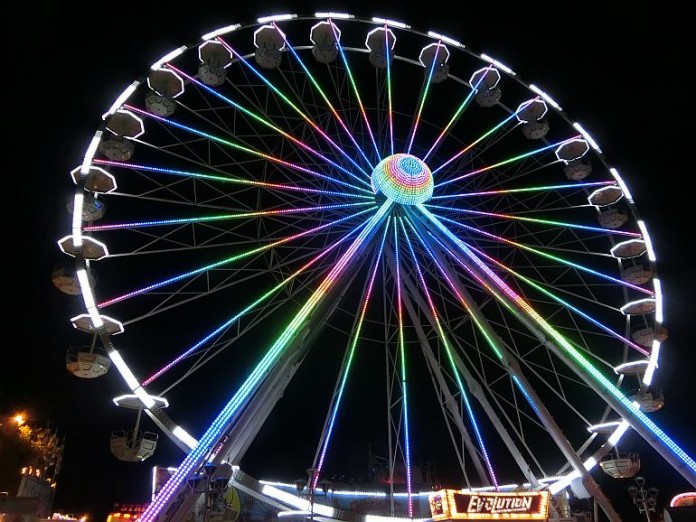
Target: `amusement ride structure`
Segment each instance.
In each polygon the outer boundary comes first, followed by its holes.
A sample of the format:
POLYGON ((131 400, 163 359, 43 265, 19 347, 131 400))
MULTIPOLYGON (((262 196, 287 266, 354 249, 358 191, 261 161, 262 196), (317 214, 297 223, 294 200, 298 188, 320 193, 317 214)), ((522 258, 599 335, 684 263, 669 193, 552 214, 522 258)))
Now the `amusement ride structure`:
POLYGON ((75 187, 70 232, 57 242, 68 261, 56 267, 52 280, 61 290, 81 297, 84 309, 70 320, 86 341, 68 349, 67 368, 82 379, 117 373, 125 391, 113 401, 135 413, 135 427, 112 433, 111 450, 120 459, 139 463, 152 455, 162 434, 182 450, 182 459, 139 518, 142 522, 180 520, 200 515, 231 486, 264 502, 278 514, 339 521, 374 516, 429 519, 420 463, 435 459, 456 469, 447 487, 493 492, 549 492, 549 518, 563 518, 566 493, 593 498, 611 521, 619 517, 592 474, 599 469, 615 478, 633 477, 640 468, 640 456, 619 446, 625 432, 635 431, 692 485, 696 486, 696 462, 649 417, 665 403, 661 391, 653 386, 661 345, 668 333, 662 324, 662 296, 651 239, 626 183, 587 130, 567 114, 554 98, 491 56, 474 52, 450 36, 422 32, 397 21, 332 13, 262 17, 251 24, 225 26, 163 56, 114 101, 70 177, 75 187), (387 506, 376 513, 358 513, 315 494, 346 461, 349 449, 366 432, 384 456, 382 493, 387 506), (296 488, 310 493, 307 500, 242 471, 258 442, 300 427, 310 433, 312 451, 290 450, 308 478, 296 488), (156 425, 155 432, 144 429, 145 418, 156 425))

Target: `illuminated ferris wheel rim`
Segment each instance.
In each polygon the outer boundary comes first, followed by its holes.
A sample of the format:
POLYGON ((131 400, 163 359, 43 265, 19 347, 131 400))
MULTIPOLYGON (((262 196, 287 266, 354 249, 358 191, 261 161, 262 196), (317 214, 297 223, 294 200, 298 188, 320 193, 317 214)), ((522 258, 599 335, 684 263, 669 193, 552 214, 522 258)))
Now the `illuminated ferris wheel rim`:
MULTIPOLYGON (((632 199, 623 181, 616 170, 606 165, 601 149, 581 126, 568 120, 562 110, 551 97, 533 85, 524 84, 514 72, 502 63, 483 54, 479 55, 472 53, 456 40, 435 33, 420 34, 466 52, 486 62, 535 93, 559 115, 577 130, 612 174, 628 200, 632 203, 632 199)), ((136 378, 115 347, 108 355, 134 395, 155 418, 159 419, 166 432, 189 448, 195 447, 196 441, 181 428, 171 423, 161 410, 166 404, 165 399, 151 396, 136 378)), ((106 345, 111 345, 110 336, 114 333, 119 333, 118 321, 100 314, 94 300, 91 284, 84 270, 78 274, 87 312, 85 319, 92 321, 92 328, 108 339, 106 345), (108 333, 104 327, 104 323, 115 324, 116 332, 108 333)), ((377 18, 369 20, 332 13, 317 14, 316 19, 320 21, 333 20, 370 22, 377 27, 406 30, 418 33, 405 24, 377 18)), ((259 26, 263 28, 274 22, 284 22, 297 17, 276 16, 258 19, 257 24, 229 26, 202 36, 202 41, 206 42, 230 32, 259 26)), ((71 247, 79 264, 85 263, 81 253, 83 245, 82 225, 79 212, 75 212, 75 220, 73 224, 73 233, 70 237, 71 247)), ((99 130, 85 156, 79 175, 84 177, 100 167, 95 165, 93 161, 103 131, 99 130)), ((138 81, 129 86, 104 115, 105 120, 119 111, 142 82, 138 81)), ((182 46, 164 56, 152 65, 151 70, 155 71, 166 67, 169 62, 193 47, 182 46)), ((650 380, 656 367, 659 350, 659 340, 655 340, 644 378, 650 380)), ((625 420, 611 428, 610 443, 615 446, 629 427, 629 423, 625 420)), ((579 474, 571 472, 556 481, 551 487, 560 490, 579 474)), ((659 289, 659 280, 655 279, 657 301, 656 306, 658 323, 661 323, 662 305, 659 289)), ((79 185, 73 208, 82 208, 84 195, 79 185)), ((648 247, 650 256, 654 260, 648 234, 643 225, 639 223, 643 232, 642 237, 648 247)), ((588 470, 598 463, 589 458, 585 463, 588 470)), ((394 59, 401 59, 416 64, 416 61, 394 55, 394 59)), ((61 248, 68 238, 64 238, 60 242, 61 248)), ((90 237, 88 242, 95 243, 90 237)), ((468 83, 460 80, 463 85, 468 83)))

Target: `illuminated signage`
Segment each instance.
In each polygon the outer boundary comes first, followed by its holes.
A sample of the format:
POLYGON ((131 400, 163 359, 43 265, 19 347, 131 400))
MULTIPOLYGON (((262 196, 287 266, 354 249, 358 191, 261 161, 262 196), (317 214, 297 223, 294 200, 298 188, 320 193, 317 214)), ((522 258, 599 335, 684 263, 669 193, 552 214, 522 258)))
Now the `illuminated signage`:
POLYGON ((670 502, 670 507, 675 507, 696 506, 696 492, 686 492, 677 495, 672 498, 670 502))
POLYGON ((442 490, 431 495, 429 500, 432 517, 434 521, 454 520, 475 520, 490 519, 519 520, 546 520, 548 516, 549 498, 549 491, 527 492, 493 493, 483 493, 465 492, 453 490, 442 490))
POLYGON ((138 520, 149 504, 114 504, 114 511, 108 514, 106 522, 134 522, 138 520))

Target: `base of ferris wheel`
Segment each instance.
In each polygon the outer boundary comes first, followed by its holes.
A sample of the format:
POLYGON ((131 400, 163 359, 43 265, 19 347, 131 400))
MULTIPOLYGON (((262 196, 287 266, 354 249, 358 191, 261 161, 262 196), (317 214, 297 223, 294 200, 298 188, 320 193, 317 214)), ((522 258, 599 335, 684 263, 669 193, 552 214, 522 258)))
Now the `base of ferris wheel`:
MULTIPOLYGON (((246 473, 237 466, 224 464, 220 466, 209 466, 198 476, 188 481, 189 501, 181 502, 184 509, 169 511, 171 521, 198 522, 243 522, 276 520, 280 522, 303 522, 307 520, 321 522, 416 522, 502 519, 510 521, 537 520, 560 522, 590 522, 595 519, 591 508, 583 510, 572 509, 567 494, 551 495, 548 490, 536 491, 522 485, 514 485, 473 489, 440 489, 437 484, 417 484, 418 490, 407 493, 405 484, 338 482, 323 480, 313 490, 305 478, 290 482, 259 480, 246 473)), ((175 469, 155 467, 153 496, 175 469)))
MULTIPOLYGON (((225 463, 220 465, 207 465, 188 482, 174 509, 168 509, 167 522, 248 522, 257 521, 300 522, 307 520, 321 522, 429 522, 501 519, 509 521, 538 520, 553 522, 595 522, 601 519, 598 506, 578 479, 571 482, 566 490, 554 495, 547 489, 532 488, 529 483, 467 489, 441 489, 433 469, 419 468, 422 479, 415 480, 410 495, 406 490, 406 483, 397 478, 389 482, 386 470, 378 470, 371 482, 357 483, 342 476, 332 480, 321 480, 314 489, 308 479, 300 479, 290 482, 259 480, 244 472, 240 467, 225 463)), ((607 474, 617 478, 625 478, 636 474, 640 466, 637 454, 615 454, 603 461, 613 463, 603 468, 607 474)), ((153 470, 152 498, 177 469, 155 466, 153 470)), ((154 447, 144 439, 149 452, 154 447)), ((111 514, 109 522, 119 522, 111 514)), ((121 457, 132 458, 136 456, 130 453, 121 457)), ((117 447, 112 447, 113 453, 119 455, 117 447)))

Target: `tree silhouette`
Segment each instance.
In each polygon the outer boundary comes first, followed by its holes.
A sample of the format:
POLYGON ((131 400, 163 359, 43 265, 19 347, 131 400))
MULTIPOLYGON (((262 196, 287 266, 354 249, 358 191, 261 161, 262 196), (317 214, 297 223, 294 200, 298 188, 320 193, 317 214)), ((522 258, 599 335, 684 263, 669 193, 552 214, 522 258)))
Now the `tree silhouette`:
POLYGON ((50 481, 54 480, 59 471, 63 448, 55 430, 41 427, 32 427, 28 424, 4 423, 0 425, 0 491, 15 495, 19 486, 22 469, 31 467, 42 477, 50 481))

